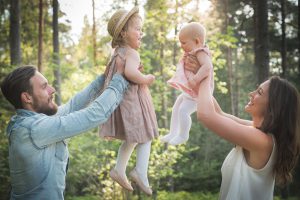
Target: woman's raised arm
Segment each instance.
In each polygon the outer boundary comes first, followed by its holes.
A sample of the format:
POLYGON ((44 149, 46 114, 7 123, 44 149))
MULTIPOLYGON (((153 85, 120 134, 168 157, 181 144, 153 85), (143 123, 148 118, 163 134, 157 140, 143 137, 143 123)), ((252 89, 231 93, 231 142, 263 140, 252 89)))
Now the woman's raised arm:
POLYGON ((210 91, 209 78, 208 77, 202 81, 199 88, 198 104, 197 111, 197 116, 199 121, 203 123, 206 127, 221 137, 234 144, 242 147, 246 149, 251 152, 257 152, 255 153, 265 152, 266 148, 270 150, 270 144, 272 148, 272 139, 266 134, 253 126, 249 126, 249 124, 245 125, 240 121, 226 115, 222 114, 218 105, 215 101, 210 91))

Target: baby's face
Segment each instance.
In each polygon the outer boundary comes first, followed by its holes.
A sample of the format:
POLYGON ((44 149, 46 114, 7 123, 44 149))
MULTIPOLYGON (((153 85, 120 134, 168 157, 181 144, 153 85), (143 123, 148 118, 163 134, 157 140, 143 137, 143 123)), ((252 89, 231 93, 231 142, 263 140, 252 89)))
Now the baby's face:
POLYGON ((181 47, 184 51, 185 52, 189 52, 196 48, 197 48, 197 44, 196 39, 192 37, 187 34, 183 33, 180 33, 179 35, 179 39, 181 46, 181 47))

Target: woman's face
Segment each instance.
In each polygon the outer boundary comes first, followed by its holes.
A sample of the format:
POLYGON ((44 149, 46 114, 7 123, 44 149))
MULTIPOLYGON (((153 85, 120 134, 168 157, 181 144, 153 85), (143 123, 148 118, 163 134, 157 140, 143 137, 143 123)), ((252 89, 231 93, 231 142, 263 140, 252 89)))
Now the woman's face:
POLYGON ((265 115, 265 113, 267 110, 269 99, 269 87, 270 81, 268 80, 264 82, 254 91, 249 93, 249 97, 250 99, 248 103, 245 107, 245 111, 252 115, 252 117, 258 117, 263 118, 265 115))

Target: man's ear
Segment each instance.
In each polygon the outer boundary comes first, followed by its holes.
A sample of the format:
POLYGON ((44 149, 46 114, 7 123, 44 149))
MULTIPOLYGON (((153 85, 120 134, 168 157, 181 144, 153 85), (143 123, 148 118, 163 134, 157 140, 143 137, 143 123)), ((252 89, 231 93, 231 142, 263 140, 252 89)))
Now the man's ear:
POLYGON ((26 104, 31 104, 32 102, 32 96, 27 92, 22 92, 21 95, 21 101, 26 104))

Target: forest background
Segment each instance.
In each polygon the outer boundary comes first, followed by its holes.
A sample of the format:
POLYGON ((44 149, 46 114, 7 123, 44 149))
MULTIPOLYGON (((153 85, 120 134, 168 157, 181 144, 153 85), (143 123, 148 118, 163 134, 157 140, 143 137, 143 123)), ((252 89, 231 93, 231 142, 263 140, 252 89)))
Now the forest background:
MULTIPOLYGON (((79 40, 75 41, 70 35, 71 28, 70 22, 60 8, 58 0, 0 0, 0 82, 8 72, 21 65, 34 64, 57 89, 56 102, 60 104, 66 102, 69 98, 103 72, 111 51, 110 38, 106 30, 107 21, 116 9, 138 5, 144 14, 143 42, 140 53, 145 73, 153 73, 157 78, 150 88, 158 120, 160 134, 164 136, 168 131, 172 106, 179 92, 169 87, 166 82, 174 73, 176 64, 182 54, 177 36, 178 32, 183 24, 192 21, 198 21, 207 27, 207 43, 213 54, 213 62, 215 73, 215 97, 219 102, 223 110, 243 118, 250 119, 243 110, 248 101, 248 93, 255 89, 257 85, 271 75, 279 75, 294 83, 299 90, 300 86, 299 41, 299 0, 210 0, 208 9, 203 10, 203 0, 137 0, 133 1, 123 0, 99 1, 91 0, 93 15, 92 23, 84 16, 84 23, 79 40), (104 6, 110 8, 104 11, 104 6)), ((233 145, 220 138, 201 125, 194 114, 189 140, 186 144, 174 147, 162 143, 157 140, 153 140, 149 169, 149 179, 155 194, 151 197, 145 197, 138 188, 132 194, 124 191, 110 179, 108 173, 114 164, 120 141, 106 141, 98 137, 97 128, 68 140, 70 156, 70 164, 67 176, 66 199, 187 199, 217 199, 221 181, 220 169, 223 161, 233 145)), ((8 162, 8 142, 4 132, 10 117, 14 114, 14 110, 0 94, 0 199, 8 199, 10 188, 10 182, 8 162)), ((294 172, 294 182, 285 188, 275 187, 275 199, 300 199, 300 163, 294 172)), ((135 159, 131 159, 128 168, 133 168, 135 159)))

